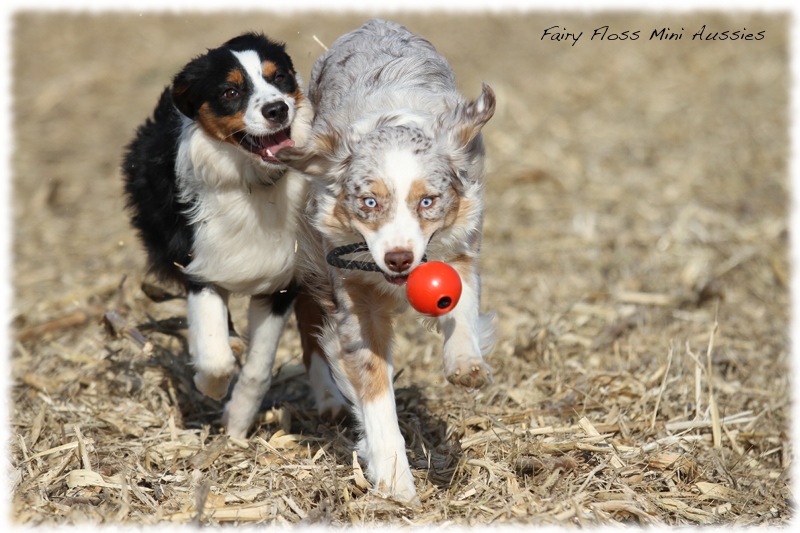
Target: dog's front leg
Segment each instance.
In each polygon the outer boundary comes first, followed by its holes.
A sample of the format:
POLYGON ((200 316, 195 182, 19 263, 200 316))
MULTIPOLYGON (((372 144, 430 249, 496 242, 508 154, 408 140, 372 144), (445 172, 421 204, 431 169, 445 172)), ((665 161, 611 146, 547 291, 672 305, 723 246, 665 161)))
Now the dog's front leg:
POLYGON ((492 371, 482 358, 492 347, 494 334, 490 316, 479 314, 480 298, 480 278, 473 261, 454 264, 462 279, 462 295, 456 307, 449 313, 439 318, 440 325, 445 337, 444 346, 444 366, 446 379, 454 384, 472 390, 481 388, 492 383, 492 371))
POLYGON ((223 422, 227 433, 233 437, 244 438, 254 419, 263 398, 271 383, 273 366, 280 337, 290 314, 297 291, 295 287, 285 291, 269 295, 253 296, 250 301, 248 315, 249 340, 247 358, 234 388, 231 398, 225 407, 223 422))
POLYGON ((228 294, 225 290, 209 285, 190 284, 187 288, 187 314, 190 357, 195 370, 194 380, 198 390, 207 396, 219 400, 226 396, 235 368, 235 359, 229 343, 229 326, 227 302, 228 294))
POLYGON ((325 335, 335 334, 335 339, 323 339, 334 378, 339 388, 352 403, 354 413, 360 424, 363 434, 357 446, 358 455, 366 461, 368 478, 378 491, 383 491, 415 505, 419 504, 406 453, 405 442, 399 428, 392 382, 393 369, 391 353, 392 321, 392 305, 387 305, 386 298, 364 286, 355 289, 357 301, 346 304, 335 315, 335 332, 328 331, 325 335))

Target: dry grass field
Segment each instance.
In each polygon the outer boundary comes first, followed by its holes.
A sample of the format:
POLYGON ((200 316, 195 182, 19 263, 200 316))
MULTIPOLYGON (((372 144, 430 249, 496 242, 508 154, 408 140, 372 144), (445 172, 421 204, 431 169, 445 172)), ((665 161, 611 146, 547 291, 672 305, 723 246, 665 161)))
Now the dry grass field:
MULTIPOLYGON (((451 62, 464 95, 476 97, 484 80, 497 92, 498 112, 484 129, 490 164, 483 254, 484 308, 497 311, 499 341, 489 359, 496 383, 475 395, 456 390, 443 377, 440 339, 408 313, 399 321, 396 354, 398 412, 423 507, 415 510, 370 492, 352 455, 353 428, 319 423, 311 402, 294 321, 283 336, 274 383, 249 441, 231 443, 220 431, 221 404, 200 396, 193 387, 184 340, 184 300, 155 303, 142 291, 144 255, 129 226, 121 197, 120 153, 168 80, 187 60, 245 30, 261 30, 285 42, 304 78, 324 45, 378 13, 281 15, 262 12, 143 14, 17 11, 13 19, 13 320, 9 451, 13 522, 26 525, 202 523, 364 525, 475 525, 506 523, 553 525, 786 525, 793 519, 789 313, 789 17, 784 13, 620 13, 396 14, 390 17, 427 37, 451 62), (764 31, 762 40, 692 41, 704 24, 707 32, 764 31), (595 29, 608 25, 608 34, 640 31, 636 40, 589 40, 595 29), (577 43, 541 39, 545 27, 583 34, 577 43), (681 40, 648 39, 653 29, 683 30, 681 40), (111 327, 108 316, 115 316, 128 327, 111 327)), ((239 330, 245 318, 242 298, 233 301, 239 330)))

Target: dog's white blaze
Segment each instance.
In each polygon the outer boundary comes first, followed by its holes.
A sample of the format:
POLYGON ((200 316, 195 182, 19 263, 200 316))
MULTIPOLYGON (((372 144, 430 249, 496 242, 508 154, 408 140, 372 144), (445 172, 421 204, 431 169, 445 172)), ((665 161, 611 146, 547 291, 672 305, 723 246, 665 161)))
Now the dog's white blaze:
POLYGON ((389 271, 383 258, 387 252, 400 249, 413 251, 414 259, 411 269, 416 267, 420 262, 425 250, 425 238, 420 227, 419 221, 408 205, 407 199, 413 182, 422 176, 423 170, 417 158, 408 150, 398 150, 387 151, 385 155, 382 175, 394 198, 394 211, 388 218, 387 222, 383 225, 372 235, 365 235, 370 250, 377 264, 383 269, 389 271))
POLYGON ((423 170, 418 160, 410 150, 404 150, 398 149, 385 152, 384 160, 384 171, 392 180, 397 190, 397 195, 407 194, 413 181, 421 176, 423 170))
POLYGON ((270 129, 260 109, 266 104, 280 100, 285 102, 289 109, 289 124, 294 120, 294 103, 289 103, 291 99, 265 80, 263 76, 262 61, 256 51, 250 50, 239 52, 232 52, 248 75, 254 87, 244 118, 245 123, 249 132, 255 134, 267 134, 270 129))

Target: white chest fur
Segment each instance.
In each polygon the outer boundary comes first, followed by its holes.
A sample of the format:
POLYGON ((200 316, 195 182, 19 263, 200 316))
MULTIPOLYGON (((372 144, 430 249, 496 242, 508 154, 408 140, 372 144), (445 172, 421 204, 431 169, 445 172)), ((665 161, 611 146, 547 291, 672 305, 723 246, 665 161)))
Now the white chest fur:
POLYGON ((305 178, 290 170, 273 185, 261 185, 269 180, 268 175, 259 173, 259 168, 251 158, 234 148, 220 152, 219 143, 213 143, 213 151, 206 136, 195 130, 189 136, 185 135, 179 149, 177 168, 182 199, 192 202, 195 207, 188 214, 194 230, 194 243, 191 262, 186 268, 186 273, 234 292, 249 294, 269 293, 284 288, 295 276, 296 233, 298 229, 298 216, 307 191, 305 178))

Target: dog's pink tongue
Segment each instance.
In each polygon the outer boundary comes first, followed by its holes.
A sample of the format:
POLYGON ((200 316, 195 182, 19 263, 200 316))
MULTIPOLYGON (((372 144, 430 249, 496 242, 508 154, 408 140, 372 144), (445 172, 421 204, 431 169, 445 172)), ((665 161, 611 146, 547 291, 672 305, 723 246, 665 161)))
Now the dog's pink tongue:
POLYGON ((291 139, 283 131, 266 138, 261 153, 262 157, 268 157, 272 156, 284 147, 291 147, 295 145, 295 142, 291 139))

